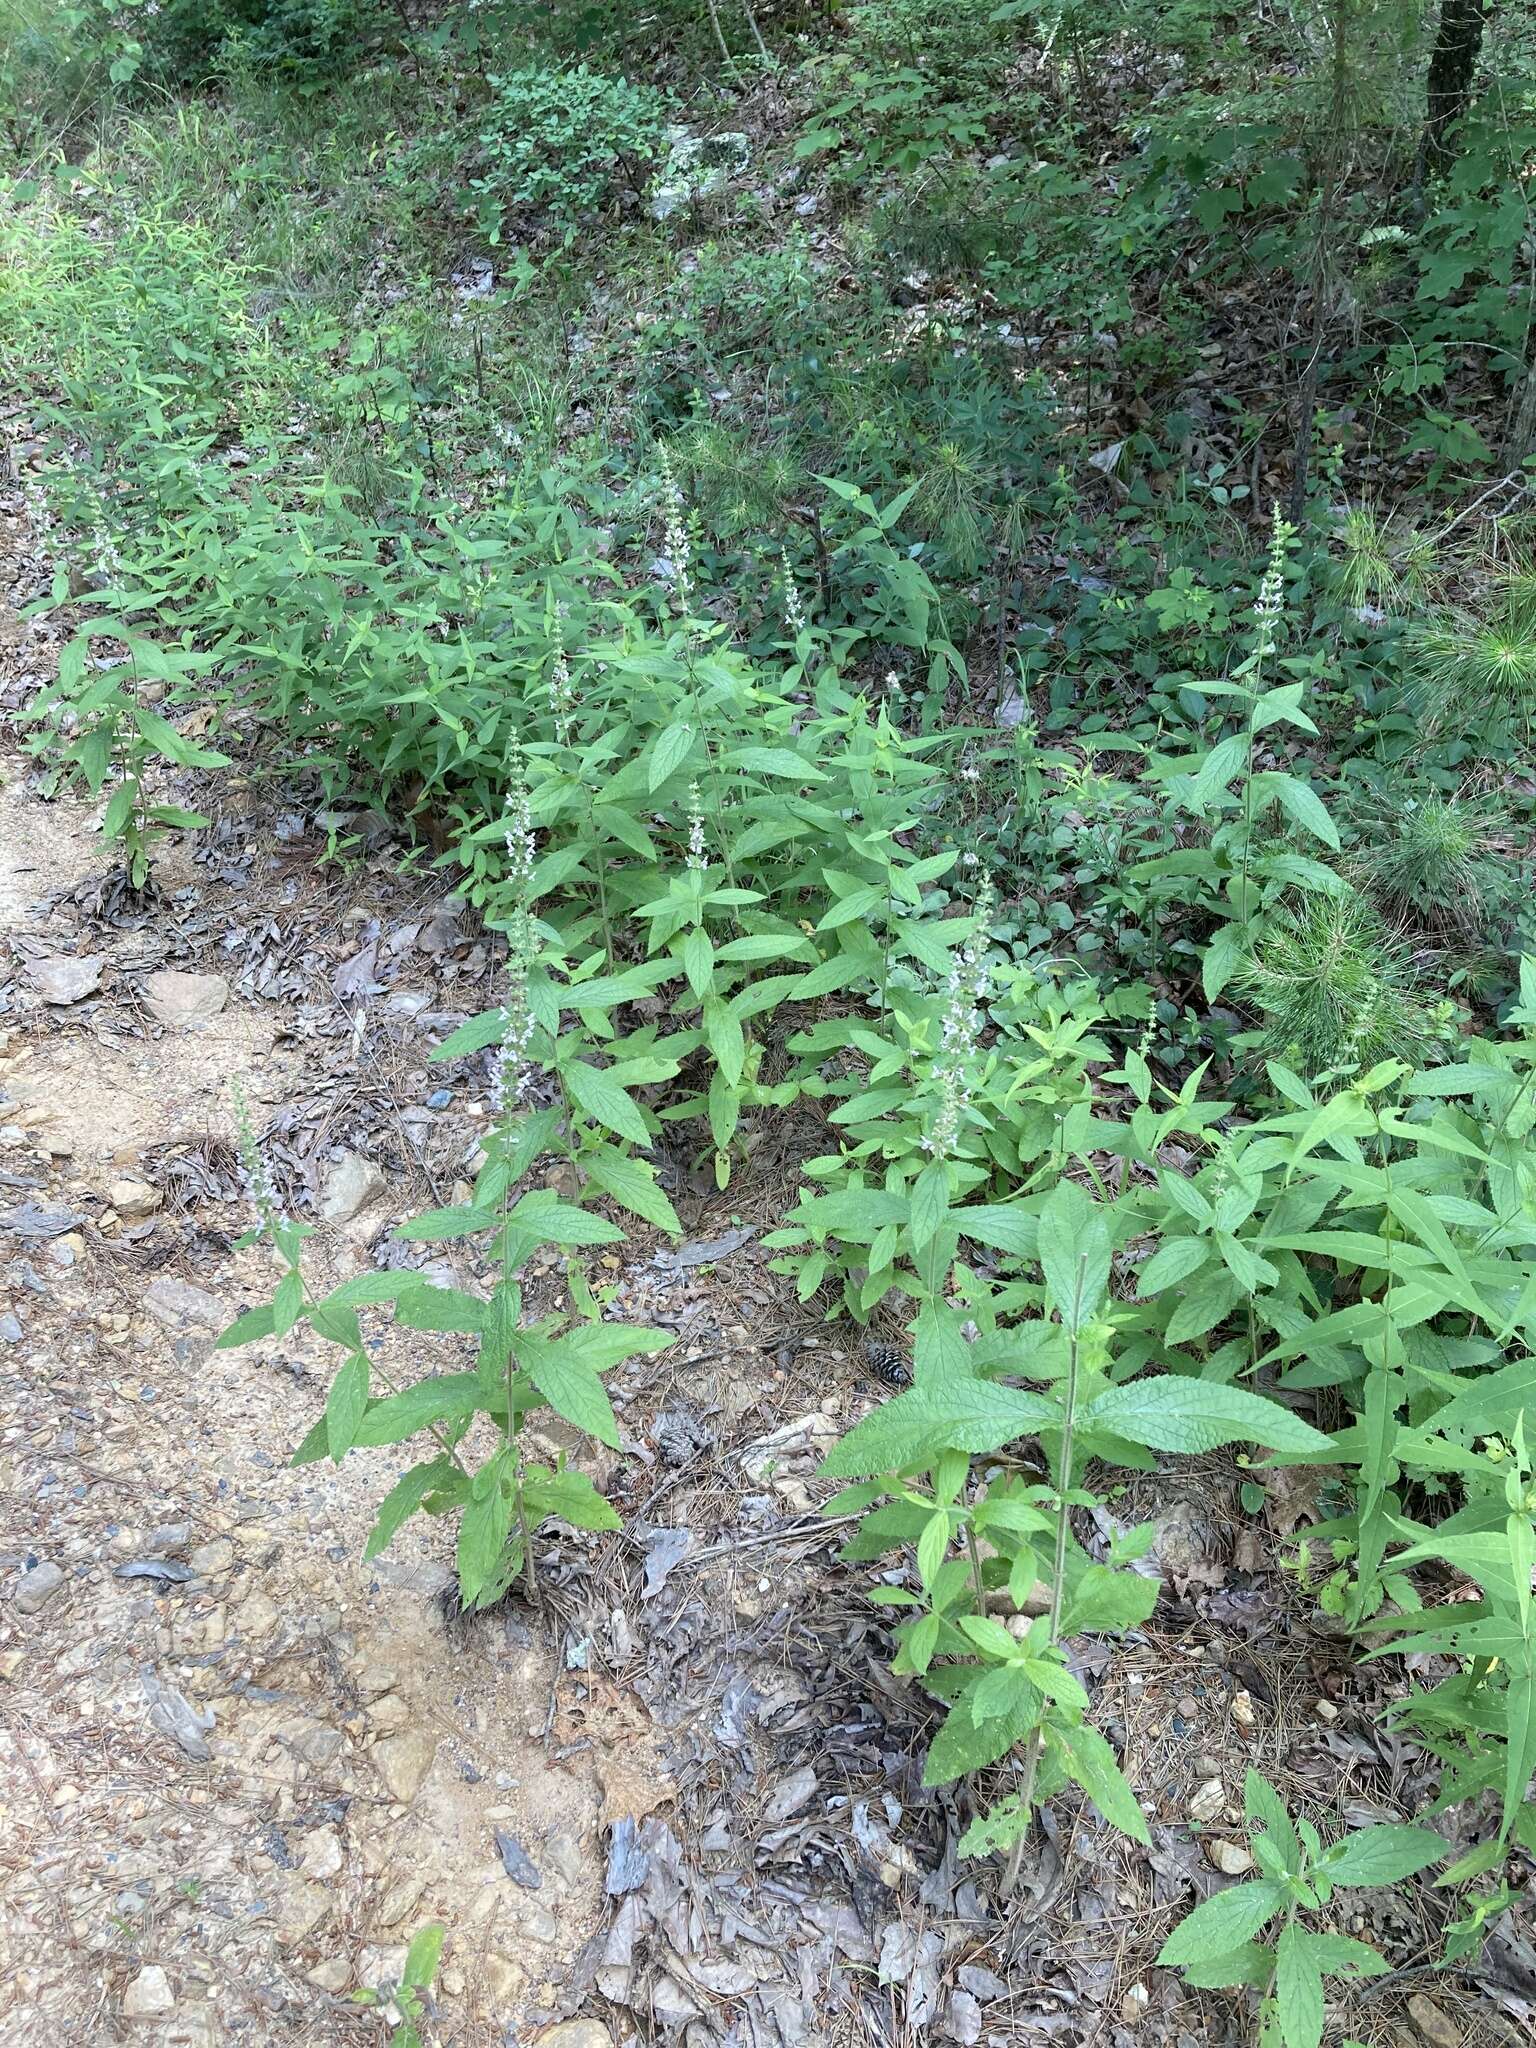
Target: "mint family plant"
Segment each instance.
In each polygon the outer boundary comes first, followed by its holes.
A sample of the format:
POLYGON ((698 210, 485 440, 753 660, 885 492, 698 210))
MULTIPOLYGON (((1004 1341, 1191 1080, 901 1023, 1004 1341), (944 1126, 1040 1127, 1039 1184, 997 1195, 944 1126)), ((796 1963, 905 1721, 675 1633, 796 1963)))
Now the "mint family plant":
POLYGON ((1307 1926, 1306 1917, 1327 1908, 1335 1888, 1383 1886, 1404 1880, 1444 1857, 1446 1844, 1432 1829, 1386 1823, 1358 1830, 1327 1847, 1306 1818, 1293 1822, 1275 1789, 1251 1767, 1246 1775, 1244 1799, 1260 1878, 1219 1891, 1188 1915, 1161 1948, 1159 1963, 1181 1968, 1188 1983, 1204 1987, 1251 1985, 1260 1992, 1260 2048, 1319 2048, 1326 2018, 1325 1988, 1329 1978, 1357 1979, 1383 1974, 1389 1966, 1372 1946, 1353 1938, 1307 1926), (1266 1933, 1278 1918, 1282 1924, 1272 1939, 1266 1933))
POLYGON ((829 1502, 828 1512, 864 1514, 845 1554, 867 1560, 913 1543, 921 1591, 885 1587, 874 1597, 917 1616, 900 1627, 897 1668, 919 1677, 948 1707, 929 1754, 924 1781, 945 1784, 1021 1751, 1018 1785, 967 1831, 961 1846, 972 1855, 1020 1844, 1037 1802, 1070 1779, 1082 1786, 1112 1825, 1145 1842, 1146 1821, 1105 1740, 1088 1719, 1089 1698, 1067 1663, 1066 1639, 1084 1632, 1116 1632, 1148 1619, 1157 1598, 1156 1581, 1118 1568, 1151 1542, 1151 1526, 1119 1542, 1108 1567, 1088 1559, 1070 1533, 1069 1511, 1100 1504, 1079 1482, 1089 1459, 1137 1460, 1137 1446, 1200 1451, 1251 1438, 1304 1455, 1327 1451, 1327 1439, 1291 1412, 1242 1388, 1165 1375, 1118 1383, 1114 1359, 1118 1323, 1109 1296, 1112 1238, 1108 1215, 1074 1181, 1062 1179, 1039 1208, 1032 1255, 1045 1275, 1040 1319, 968 1343, 958 1309, 932 1305, 917 1353, 916 1383, 850 1431, 824 1462, 826 1473, 859 1481, 829 1502), (1013 1446, 1026 1436, 1037 1440, 1048 1464, 1047 1479, 1030 1478, 1013 1446), (1037 1585, 1047 1592, 1044 1611, 1026 1613, 1037 1585), (1009 1384, 1015 1374, 1045 1384, 1044 1393, 1009 1384))

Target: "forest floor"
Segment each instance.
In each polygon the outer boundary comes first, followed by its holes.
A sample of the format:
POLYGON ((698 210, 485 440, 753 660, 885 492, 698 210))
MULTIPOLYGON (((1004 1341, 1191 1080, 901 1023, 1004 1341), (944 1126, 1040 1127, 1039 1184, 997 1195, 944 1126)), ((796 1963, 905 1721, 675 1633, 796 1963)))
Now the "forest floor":
MULTIPOLYGON (((1229 1468, 1193 1462, 1157 1480, 1159 1617, 1112 1661, 1084 1643, 1077 1660, 1153 1819, 1150 1855, 1069 1806, 1048 1807, 1019 1899, 999 1902, 994 1872, 958 1861, 959 1801, 920 1786, 930 1708, 889 1666, 885 1624, 834 1560, 817 1463, 879 1392, 850 1334, 795 1303, 756 1240, 781 1214, 785 1163, 757 1154, 746 1191, 675 1190, 691 1239, 678 1251, 642 1233, 592 1263, 616 1315, 676 1330, 674 1347, 613 1377, 627 1456, 592 1466, 625 1520, 621 1534, 560 1544, 540 1594, 467 1625, 448 1616, 449 1539, 413 1522, 380 1560, 359 1561, 395 1452, 288 1468, 329 1384, 323 1348, 307 1335, 216 1351, 217 1331, 271 1290, 266 1253, 235 1244, 250 1220, 239 1179, 232 1084, 241 1083, 284 1199, 310 1222, 317 1280, 439 1251, 390 1241, 391 1225, 448 1194, 474 1154, 487 1106, 476 1062, 429 1068, 432 1044, 494 999, 494 954, 438 878, 409 868, 385 820, 348 819, 365 851, 330 866, 314 797, 234 772, 201 793, 214 827, 160 857, 153 889, 137 899, 114 884, 89 802, 45 796, 14 731, 0 775, 0 1772, 10 1826, 0 1858, 0 2013, 11 2042, 375 2042, 387 2029, 350 1994, 394 1981, 413 1931, 435 1918, 449 1929, 433 2037, 445 2044, 618 2041, 1176 2043, 1238 2039, 1236 2002, 1187 1992, 1150 1960, 1179 1914, 1241 1868, 1241 1772, 1257 1761, 1306 1807, 1351 1823, 1414 1814, 1432 1774, 1379 1720, 1380 1693, 1277 1565, 1279 1549, 1236 1543, 1229 1468)), ((1400 1966, 1347 2015, 1356 2037, 1398 2048, 1496 2048, 1536 1996, 1536 1948, 1506 1919, 1473 1977, 1428 1979, 1417 1963, 1435 1944, 1390 1895, 1359 1894, 1363 1925, 1400 1966)), ((47 678, 63 625, 18 616, 49 576, 13 483, 0 486, 0 712, 15 716, 47 678)), ((419 1377, 465 1340, 380 1336, 379 1371, 419 1377)))

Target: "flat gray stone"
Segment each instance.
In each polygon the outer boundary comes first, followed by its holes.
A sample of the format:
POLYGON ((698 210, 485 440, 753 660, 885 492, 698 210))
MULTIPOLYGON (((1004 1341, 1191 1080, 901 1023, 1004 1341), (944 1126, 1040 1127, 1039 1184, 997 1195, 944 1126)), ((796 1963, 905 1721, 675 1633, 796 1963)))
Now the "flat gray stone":
POLYGON ((15 1588, 12 1597, 13 1603, 21 1613, 30 1615, 39 1612, 66 1584, 66 1574, 58 1565, 46 1561, 38 1564, 25 1573, 15 1588))
POLYGON ((47 1004, 60 1006, 71 1005, 94 993, 99 986, 104 960, 102 956, 91 955, 73 958, 61 957, 43 958, 32 961, 27 968, 28 978, 47 1004))
POLYGON ((169 1030, 201 1029, 223 1010, 229 995, 229 985, 222 977, 196 974, 167 969, 149 975, 143 985, 146 1005, 152 1015, 169 1030))

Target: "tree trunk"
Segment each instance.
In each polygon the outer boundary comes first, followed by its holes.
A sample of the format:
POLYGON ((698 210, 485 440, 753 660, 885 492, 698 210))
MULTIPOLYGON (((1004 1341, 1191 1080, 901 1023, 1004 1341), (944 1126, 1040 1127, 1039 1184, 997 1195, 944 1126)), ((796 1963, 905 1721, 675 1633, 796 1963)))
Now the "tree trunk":
POLYGON ((1426 101, 1426 123, 1421 146, 1422 162, 1431 173, 1443 172, 1453 157, 1448 140, 1450 129, 1466 114, 1481 48, 1489 0, 1441 0, 1440 26, 1428 71, 1426 101))

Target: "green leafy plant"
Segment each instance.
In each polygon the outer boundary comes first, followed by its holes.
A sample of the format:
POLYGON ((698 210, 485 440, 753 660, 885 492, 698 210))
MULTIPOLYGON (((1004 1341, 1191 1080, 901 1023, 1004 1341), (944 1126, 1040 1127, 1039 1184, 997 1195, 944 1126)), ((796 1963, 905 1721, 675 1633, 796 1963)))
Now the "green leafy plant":
POLYGON ((404 1960, 399 1983, 385 1987, 367 1986, 353 1993, 351 2002, 368 2007, 390 2004, 400 2016, 388 2035, 388 2048, 424 2048, 423 2024, 433 2015, 432 1985, 436 1976, 446 1931, 442 1925, 434 1922, 418 1930, 411 1941, 404 1960))
MULTIPOLYGON (((1019 1784, 968 1831, 962 1846, 976 1855, 1020 1843, 1037 1803, 1069 1780, 1079 1783, 1114 1826, 1146 1841, 1146 1823, 1106 1741, 1087 1720, 1088 1698, 1063 1662, 1066 1638, 1084 1631, 1119 1631, 1148 1618, 1156 1599, 1156 1582, 1113 1566, 1145 1550, 1151 1528, 1122 1540, 1109 1567, 1090 1561, 1070 1535, 1069 1511, 1100 1504, 1079 1482, 1090 1458, 1142 1462, 1141 1446, 1194 1451, 1245 1438, 1322 1451, 1327 1441, 1297 1416, 1240 1388, 1165 1376, 1119 1383, 1113 1353, 1122 1317, 1107 1300, 1113 1243, 1110 1216, 1071 1180, 1061 1180, 1031 1217, 1030 1253, 1045 1277, 1038 1319, 966 1343, 958 1310, 934 1303, 918 1320, 914 1384, 850 1431, 825 1461, 828 1474, 861 1481, 835 1497, 828 1512, 865 1512, 846 1555, 872 1559, 899 1544, 914 1543, 920 1592, 895 1587, 876 1597, 919 1614, 900 1628, 897 1668, 920 1677, 949 1709, 925 1766, 926 1783, 945 1784, 1020 1751, 1019 1784), (1038 1438, 1050 1464, 1047 1482, 1026 1479, 1015 1444, 1038 1438), (1025 1613, 1036 1587, 1046 1589, 1046 1606, 1025 1613), (1046 1392, 1015 1387, 1015 1376, 1045 1384, 1046 1392)), ((936 1237, 949 1243, 935 1184, 936 1237)))
POLYGON ((54 756, 54 782, 76 777, 95 795, 108 792, 101 828, 104 838, 121 846, 130 887, 141 890, 149 878, 155 845, 169 832, 199 829, 210 822, 205 815, 157 797, 152 790, 153 771, 163 766, 180 769, 227 767, 230 757, 189 737, 149 701, 148 684, 158 684, 162 692, 209 668, 210 657, 144 639, 116 620, 97 620, 82 630, 61 652, 57 679, 35 699, 28 715, 45 728, 33 741, 34 750, 54 756), (121 643, 122 657, 92 660, 92 643, 102 637, 121 643))
POLYGON ((1204 1987, 1248 1985, 1260 1992, 1260 2041, 1290 2048, 1319 2048, 1326 2020, 1326 1981, 1332 1977, 1353 1980, 1383 1974, 1389 1967, 1374 1948, 1352 1937, 1306 1925, 1306 1917, 1324 1912, 1337 1888, 1381 1886, 1401 1882, 1445 1855, 1444 1839, 1426 1828, 1384 1824, 1361 1829, 1326 1847, 1314 1827, 1304 1818, 1293 1823, 1274 1788, 1251 1767, 1246 1776, 1244 1802, 1261 1877, 1223 1890, 1193 1910, 1166 1941, 1157 1959, 1161 1965, 1181 1968, 1188 1983, 1204 1987), (1260 1939, 1278 1918, 1282 1924, 1273 1938, 1260 1939))
POLYGON ((664 152, 665 102, 655 89, 593 71, 584 64, 558 71, 531 65, 491 77, 492 98, 479 133, 475 166, 469 180, 481 226, 496 242, 508 214, 542 215, 565 229, 608 201, 623 184, 638 196, 646 168, 664 152))

